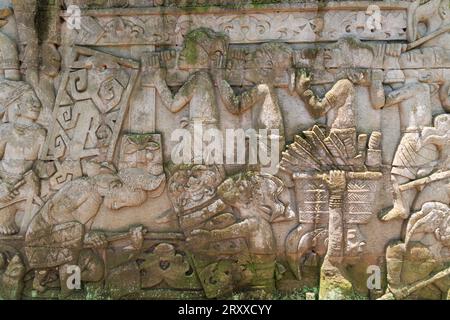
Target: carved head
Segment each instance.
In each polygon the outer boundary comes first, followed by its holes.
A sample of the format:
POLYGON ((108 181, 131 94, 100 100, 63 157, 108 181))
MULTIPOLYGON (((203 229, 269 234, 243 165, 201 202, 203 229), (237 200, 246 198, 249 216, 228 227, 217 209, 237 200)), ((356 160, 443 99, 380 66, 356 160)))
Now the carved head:
POLYGON ((225 203, 240 210, 241 215, 244 219, 249 216, 259 215, 264 219, 268 221, 272 221, 283 214, 286 208, 284 204, 278 198, 284 188, 281 180, 271 175, 252 171, 238 174, 228 179, 219 186, 218 191, 219 196, 223 199, 225 203))
POLYGON ((41 112, 42 106, 39 100, 33 90, 27 90, 19 100, 18 99, 15 115, 19 118, 25 118, 33 121, 37 120, 41 112))
POLYGON ((450 210, 448 205, 443 203, 430 201, 423 204, 421 210, 413 214, 410 219, 406 228, 405 245, 407 245, 412 241, 422 241, 427 234, 434 234, 438 241, 448 242, 450 238, 450 225, 449 216, 450 210))
POLYGON ((206 69, 210 67, 212 61, 216 61, 221 56, 225 56, 228 49, 229 40, 227 36, 223 34, 215 32, 213 30, 205 28, 199 28, 188 33, 185 38, 184 45, 179 57, 178 64, 180 69, 206 69))
POLYGON ((206 204, 216 196, 216 189, 222 182, 224 178, 224 171, 222 167, 214 165, 209 166, 203 165, 187 165, 189 166, 180 167, 169 180, 169 196, 174 206, 177 211, 189 210, 206 204))
POLYGON ((138 206, 144 203, 147 198, 146 192, 143 190, 138 188, 134 188, 124 183, 117 174, 112 174, 105 173, 94 177, 94 180, 96 184, 99 194, 103 196, 104 200, 103 204, 108 208, 114 210, 118 210, 125 207, 131 207, 138 206))
POLYGON ((5 271, 4 276, 6 276, 15 279, 22 279, 25 274, 26 270, 26 269, 19 255, 15 255, 9 262, 9 263, 5 271))
POLYGON ((366 85, 370 84, 370 71, 369 69, 359 68, 346 68, 348 69, 344 69, 341 76, 344 78, 348 79, 353 83, 356 85, 366 85))
POLYGON ((322 51, 324 67, 327 69, 350 68, 370 67, 373 57, 373 48, 365 44, 355 37, 346 37, 340 39, 336 44, 323 48, 322 51))
POLYGON ((254 52, 248 66, 248 72, 246 76, 247 80, 254 83, 263 83, 272 82, 279 76, 292 69, 293 63, 293 49, 288 44, 282 43, 264 43, 254 52))
POLYGON ((366 246, 366 241, 364 237, 360 231, 359 228, 355 227, 348 230, 347 231, 346 256, 350 258, 355 258, 359 257, 363 253, 366 246))
POLYGON ((5 80, 0 83, 0 108, 1 112, 5 112, 7 110, 12 114, 13 118, 25 118, 34 121, 38 119, 42 106, 33 89, 29 84, 21 81, 13 81, 5 80))

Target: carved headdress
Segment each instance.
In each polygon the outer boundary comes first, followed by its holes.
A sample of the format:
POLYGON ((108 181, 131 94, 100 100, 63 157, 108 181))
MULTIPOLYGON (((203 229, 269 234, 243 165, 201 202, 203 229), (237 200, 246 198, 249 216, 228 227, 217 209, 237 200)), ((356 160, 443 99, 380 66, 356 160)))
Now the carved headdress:
POLYGON ((34 89, 28 83, 21 81, 16 81, 4 80, 0 82, 0 116, 2 116, 11 104, 20 98, 25 93, 29 91, 34 89))
MULTIPOLYGON (((228 49, 229 41, 228 37, 224 34, 216 32, 207 28, 198 28, 188 33, 185 38, 185 42, 187 46, 199 46, 207 52, 210 57, 211 57, 218 53, 225 55, 228 49)), ((195 50, 193 47, 189 50, 195 50)))

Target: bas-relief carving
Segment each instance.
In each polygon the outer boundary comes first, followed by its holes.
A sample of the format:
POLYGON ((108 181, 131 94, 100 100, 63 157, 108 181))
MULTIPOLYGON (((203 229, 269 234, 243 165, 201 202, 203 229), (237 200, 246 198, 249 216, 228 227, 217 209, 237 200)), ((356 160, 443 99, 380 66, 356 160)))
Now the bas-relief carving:
MULTIPOLYGON (((222 298, 241 290, 249 297, 270 298, 277 290, 301 288, 306 285, 319 286, 319 299, 350 299, 355 292, 383 299, 447 299, 449 287, 449 127, 449 89, 448 26, 450 14, 447 0, 382 5, 380 30, 371 30, 366 23, 366 8, 355 2, 343 2, 339 11, 332 4, 311 11, 294 4, 278 13, 243 6, 241 10, 209 7, 204 13, 175 10, 186 3, 155 2, 154 6, 168 6, 165 16, 141 1, 57 1, 50 4, 15 0, 10 8, 0 9, 0 27, 15 24, 17 39, 0 31, 0 152, 0 297, 4 299, 37 298, 85 298, 94 291, 97 298, 157 298, 161 288, 175 299, 181 290, 193 297, 222 298), (185 128, 195 136, 194 123, 219 131, 227 126, 227 118, 255 129, 269 129, 270 138, 280 142, 278 173, 263 173, 263 165, 242 165, 239 170, 190 154, 189 164, 175 165, 164 147, 174 129, 185 128), (369 130, 359 121, 367 116, 361 104, 377 115, 389 109, 399 111, 398 136, 387 130, 383 121, 369 130), (108 227, 108 221, 131 210, 144 218, 147 202, 161 202, 158 220, 146 219, 137 224, 125 221, 119 230, 108 227), (365 268, 375 258, 387 266, 382 288, 376 291, 364 289, 367 278, 365 268), (82 10, 81 30, 70 30, 57 16, 66 17, 62 6, 79 5, 82 10), (297 135, 290 137, 285 114, 298 115, 300 109, 314 118, 315 126, 298 119, 297 135), (82 290, 71 290, 66 286, 73 265, 81 268, 82 290), (399 141, 392 161, 385 156, 391 139, 399 141), (167 110, 170 117, 181 119, 179 125, 162 118, 158 109, 167 110), (370 233, 379 233, 383 248, 370 242, 370 233), (94 222, 102 209, 108 216, 100 227, 94 222), (164 233, 158 224, 166 222, 178 226, 164 233), (284 90, 292 96, 289 103, 280 92, 284 90), (45 13, 48 22, 37 19, 45 13), (116 46, 130 48, 127 54, 116 46), (400 229, 402 222, 406 230, 404 236, 400 229)), ((194 143, 207 145, 201 138, 194 143)))

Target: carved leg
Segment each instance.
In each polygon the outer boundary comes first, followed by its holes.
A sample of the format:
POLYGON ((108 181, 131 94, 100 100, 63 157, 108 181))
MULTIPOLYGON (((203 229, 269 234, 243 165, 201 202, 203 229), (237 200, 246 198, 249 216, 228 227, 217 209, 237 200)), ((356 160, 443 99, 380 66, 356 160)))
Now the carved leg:
POLYGON ((403 264, 404 254, 404 244, 397 244, 395 245, 390 245, 387 249, 386 253, 387 271, 387 278, 390 289, 398 288, 401 284, 401 276, 403 264))
POLYGON ((96 282, 100 281, 104 278, 105 274, 105 268, 104 263, 100 257, 92 250, 84 250, 80 253, 79 264, 81 271, 81 280, 87 282, 96 282))
POLYGON ((11 235, 15 234, 19 232, 19 229, 17 225, 16 226, 15 218, 17 210, 16 206, 12 205, 7 207, 0 210, 0 235, 11 235))
POLYGON ((402 192, 399 190, 399 186, 410 181, 408 178, 400 176, 393 174, 391 177, 393 187, 393 191, 394 207, 382 217, 382 221, 388 221, 396 219, 402 219, 404 220, 408 218, 410 214, 410 209, 417 193, 415 189, 407 190, 402 192))
POLYGON ((32 284, 33 289, 39 293, 41 293, 45 292, 46 288, 45 284, 48 274, 48 270, 36 270, 35 273, 33 281, 33 286, 32 284))
MULTIPOLYGON (((85 282, 96 282, 101 281, 104 277, 104 263, 96 253, 92 250, 88 249, 89 250, 82 250, 79 257, 77 266, 78 265, 81 271, 80 281, 85 282)), ((60 294, 60 298, 65 298, 69 296, 73 293, 73 290, 68 288, 67 281, 72 274, 68 272, 68 267, 76 263, 69 263, 59 267, 59 274, 61 290, 60 294)))

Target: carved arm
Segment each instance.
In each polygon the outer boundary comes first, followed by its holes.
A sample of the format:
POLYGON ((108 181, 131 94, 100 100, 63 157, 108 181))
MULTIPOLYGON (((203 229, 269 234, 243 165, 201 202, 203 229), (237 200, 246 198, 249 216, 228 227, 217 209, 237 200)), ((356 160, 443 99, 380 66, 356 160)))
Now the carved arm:
POLYGON ((342 105, 349 96, 354 96, 355 94, 354 86, 349 79, 344 79, 340 80, 325 94, 324 98, 320 98, 310 89, 311 75, 306 70, 301 69, 296 72, 296 91, 305 103, 314 117, 320 117, 326 114, 331 109, 342 105))
POLYGON ((222 100, 229 112, 235 115, 238 115, 249 109, 265 96, 263 95, 268 93, 264 91, 263 85, 256 86, 245 92, 240 95, 236 95, 233 90, 229 84, 226 80, 222 79, 222 80, 217 81, 217 86, 222 100))
POLYGON ((214 240, 219 241, 223 240, 240 238, 248 236, 254 228, 255 222, 257 221, 250 221, 254 219, 246 219, 223 229, 214 230, 211 232, 211 236, 214 240))

